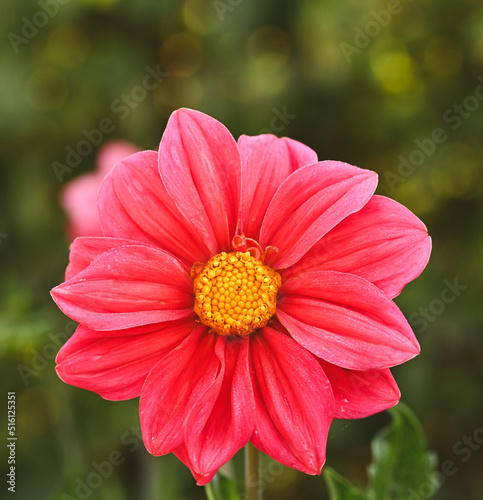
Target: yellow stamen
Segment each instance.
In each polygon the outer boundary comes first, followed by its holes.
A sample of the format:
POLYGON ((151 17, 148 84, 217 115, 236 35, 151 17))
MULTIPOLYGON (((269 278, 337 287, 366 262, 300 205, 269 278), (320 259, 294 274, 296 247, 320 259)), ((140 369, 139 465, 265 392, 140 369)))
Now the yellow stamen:
POLYGON ((256 329, 261 328, 267 324, 276 311, 276 296, 281 283, 280 275, 257 259, 251 256, 250 252, 241 252, 221 253, 214 256, 203 266, 198 263, 193 266, 192 275, 194 282, 195 302, 194 311, 200 317, 201 322, 221 335, 227 335, 246 336, 256 329))

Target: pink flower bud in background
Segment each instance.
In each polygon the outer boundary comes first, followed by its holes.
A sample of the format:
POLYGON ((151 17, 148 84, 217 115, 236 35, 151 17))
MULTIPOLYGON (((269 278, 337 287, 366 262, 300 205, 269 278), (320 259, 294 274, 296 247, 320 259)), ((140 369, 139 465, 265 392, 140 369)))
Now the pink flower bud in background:
POLYGON ((139 151, 136 146, 126 141, 117 140, 105 143, 100 149, 97 156, 97 166, 94 172, 81 175, 68 183, 61 192, 60 201, 68 217, 67 234, 69 240, 82 236, 103 236, 97 206, 97 198, 100 186, 105 177, 115 165, 128 156, 139 151))

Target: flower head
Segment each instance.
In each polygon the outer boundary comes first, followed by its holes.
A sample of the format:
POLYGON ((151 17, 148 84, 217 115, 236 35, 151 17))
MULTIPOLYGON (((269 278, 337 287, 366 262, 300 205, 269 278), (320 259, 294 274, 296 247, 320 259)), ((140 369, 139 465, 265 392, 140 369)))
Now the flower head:
POLYGON ((102 236, 103 232, 100 223, 97 207, 97 198, 100 187, 105 177, 113 167, 123 159, 139 150, 133 145, 124 141, 117 140, 108 142, 100 149, 97 159, 97 170, 92 173, 88 173, 80 176, 68 183, 62 191, 61 196, 61 202, 69 218, 69 224, 67 230, 68 235, 71 240, 77 237, 84 236, 102 236))
POLYGON ((104 180, 99 197, 99 211, 104 237, 76 239, 72 245, 66 281, 51 292, 60 308, 81 325, 57 355, 57 372, 65 382, 97 392, 106 399, 121 400, 140 396, 141 427, 146 447, 154 456, 174 452, 191 470, 199 484, 204 484, 248 441, 279 462, 313 475, 324 465, 327 434, 333 418, 362 418, 397 404, 400 394, 389 368, 414 357, 419 351, 417 339, 392 299, 425 268, 432 244, 423 223, 395 201, 373 194, 377 183, 377 174, 341 162, 317 160, 315 152, 299 142, 270 135, 242 136, 237 143, 222 124, 199 112, 181 109, 171 115, 158 152, 142 151, 123 160, 104 180))

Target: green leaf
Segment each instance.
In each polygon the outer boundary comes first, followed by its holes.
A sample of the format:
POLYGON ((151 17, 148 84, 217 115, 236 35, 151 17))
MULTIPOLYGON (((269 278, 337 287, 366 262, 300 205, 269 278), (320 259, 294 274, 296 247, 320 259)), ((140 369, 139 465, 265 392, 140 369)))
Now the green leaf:
POLYGON ((437 462, 436 455, 426 450, 426 442, 422 426, 412 411, 400 402, 396 407, 389 410, 393 421, 376 435, 371 444, 373 461, 368 470, 370 484, 368 489, 369 497, 376 500, 407 500, 412 496, 418 497, 414 493, 420 489, 422 485, 435 485, 425 489, 425 499, 430 498, 435 494, 438 488, 438 481, 434 473, 437 462))
POLYGON ((324 478, 327 484, 329 492, 329 496, 331 500, 368 500, 368 498, 364 492, 354 487, 350 482, 331 468, 327 467, 324 470, 324 478))
POLYGON ((435 472, 437 461, 435 454, 426 450, 426 442, 422 426, 411 410, 400 402, 396 407, 389 410, 393 421, 380 431, 373 439, 371 445, 373 460, 368 469, 369 485, 364 491, 356 488, 346 479, 330 468, 326 468, 324 474, 331 500, 418 500, 422 498, 426 500, 434 496, 440 486, 438 476, 435 472))
POLYGON ((238 500, 238 496, 234 478, 228 475, 222 467, 216 474, 211 482, 205 485, 205 491, 208 500, 238 500))

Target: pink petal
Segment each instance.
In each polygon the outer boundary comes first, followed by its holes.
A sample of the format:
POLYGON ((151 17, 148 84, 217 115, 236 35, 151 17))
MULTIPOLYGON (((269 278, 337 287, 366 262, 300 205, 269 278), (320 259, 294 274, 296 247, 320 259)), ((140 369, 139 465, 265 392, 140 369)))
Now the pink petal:
POLYGON ((360 277, 350 274, 328 271, 305 273, 296 278, 286 281, 281 288, 282 296, 278 303, 277 316, 296 341, 319 357, 333 364, 346 368, 360 370, 387 368, 405 362, 419 353, 419 345, 407 321, 396 305, 379 288, 360 277))
POLYGON ((260 243, 262 247, 275 246, 280 250, 270 256, 266 263, 276 268, 285 268, 294 264, 324 235, 349 215, 361 209, 372 196, 377 184, 377 174, 341 162, 325 161, 298 169, 283 182, 274 196, 267 210, 260 232, 260 243))
POLYGON ((251 439, 254 445, 262 451, 283 464, 310 474, 319 474, 325 460, 325 451, 328 432, 333 416, 333 396, 328 379, 314 357, 283 333, 265 327, 258 333, 250 337, 251 357, 256 407, 255 430, 251 439))
POLYGON ((142 151, 123 160, 106 178, 99 193, 99 211, 105 235, 119 238, 130 239, 154 245, 171 253, 184 262, 190 268, 195 261, 207 261, 211 256, 202 240, 190 229, 190 225, 179 212, 161 181, 158 169, 158 154, 153 151, 142 151))
POLYGON ((80 272, 88 267, 93 260, 106 251, 118 247, 130 245, 137 245, 138 243, 132 240, 121 239, 119 238, 95 237, 79 237, 81 238, 76 238, 70 247, 69 262, 66 272, 66 280, 70 279, 80 272))
POLYGON ((226 340, 221 336, 215 347, 215 353, 222 362, 221 368, 214 383, 210 386, 199 388, 197 401, 193 402, 185 423, 185 442, 192 471, 197 480, 199 485, 206 484, 213 477, 213 473, 220 467, 229 460, 248 442, 253 431, 255 406, 248 361, 248 338, 226 340))
POLYGON ((179 262, 169 254, 150 246, 133 245, 115 248, 103 253, 92 262, 88 268, 82 271, 66 282, 53 289, 51 293, 56 303, 65 314, 80 323, 95 330, 117 330, 182 318, 193 314, 193 295, 192 282, 179 262))
POLYGON ((118 140, 112 140, 104 144, 99 151, 97 157, 97 169, 101 174, 105 175, 124 159, 133 154, 139 151, 139 148, 133 144, 126 141, 118 140))
POLYGON ((223 338, 208 332, 204 326, 200 326, 180 345, 171 351, 151 370, 142 389, 140 401, 140 415, 143 438, 147 449, 150 453, 157 456, 166 454, 173 451, 184 442, 186 427, 186 419, 193 406, 198 400, 201 394, 208 392, 212 405, 218 393, 222 382, 219 373, 224 371, 224 360, 220 359, 215 349, 217 342, 225 342, 223 338), (209 389, 214 386, 213 390, 209 389))
POLYGON ((354 419, 363 418, 392 407, 397 404, 400 398, 400 391, 389 369, 357 371, 344 369, 319 359, 318 360, 330 382, 334 396, 335 404, 334 418, 347 419, 354 419))
POLYGON ((103 234, 98 212, 97 201, 99 190, 104 178, 112 168, 124 158, 138 151, 135 146, 124 141, 110 141, 102 146, 98 154, 97 161, 97 172, 82 175, 68 183, 63 190, 61 194, 61 202, 69 218, 69 224, 68 231, 70 239, 83 236, 102 236, 103 234))
POLYGON ((199 473, 195 470, 193 465, 189 457, 186 447, 183 443, 174 450, 173 452, 191 471, 197 482, 197 485, 202 486, 207 484, 213 479, 216 474, 216 470, 211 471, 208 475, 199 473))
POLYGON ((123 335, 123 331, 116 332, 119 336, 106 336, 106 332, 97 332, 81 325, 77 329, 75 333, 60 350, 56 359, 57 364, 56 370, 60 378, 65 382, 72 385, 96 392, 106 399, 113 400, 122 400, 138 397, 141 393, 141 388, 148 373, 163 356, 178 345, 197 327, 193 317, 149 326, 149 332, 135 335, 123 335))
POLYGON ((192 231, 200 236, 213 254, 229 249, 234 235, 237 220, 240 177, 240 161, 236 142, 226 128, 216 120, 202 113, 187 109, 181 109, 172 113, 161 141, 159 152, 159 170, 167 191, 175 201, 180 211, 191 224, 192 231))
POLYGON ((67 184, 60 194, 60 200, 63 207, 68 216, 69 222, 67 231, 70 239, 81 236, 102 236, 103 233, 99 218, 97 207, 97 200, 99 189, 102 183, 103 177, 96 173, 89 173, 78 177, 67 184))
POLYGON ((261 135, 253 137, 242 135, 238 141, 243 179, 241 196, 240 211, 243 232, 247 237, 258 239, 260 227, 267 208, 276 191, 282 182, 293 172, 300 167, 318 162, 316 152, 301 143, 287 138, 278 138, 272 135, 261 135))
POLYGON ((351 273, 362 277, 373 283, 384 291, 391 297, 397 296, 405 285, 417 277, 426 266, 431 250, 431 240, 423 223, 407 209, 398 203, 382 196, 375 196, 359 211, 349 216, 328 233, 298 262, 282 274, 285 279, 296 276, 304 272, 323 270, 332 270, 351 273))

